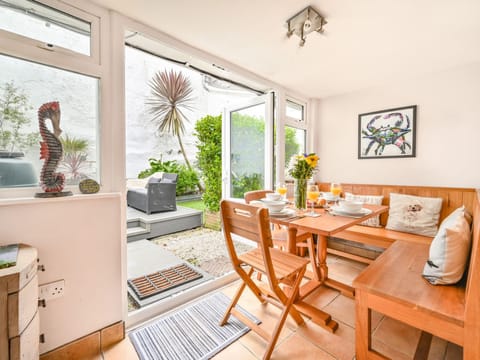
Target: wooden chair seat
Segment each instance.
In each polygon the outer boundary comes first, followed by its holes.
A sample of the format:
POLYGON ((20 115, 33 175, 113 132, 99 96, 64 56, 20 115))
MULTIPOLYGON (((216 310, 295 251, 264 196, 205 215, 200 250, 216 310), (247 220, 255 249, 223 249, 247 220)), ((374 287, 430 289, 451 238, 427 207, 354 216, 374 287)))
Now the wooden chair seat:
MULTIPOLYGON (((295 255, 273 248, 270 251, 273 266, 275 269, 275 274, 278 280, 283 280, 288 278, 298 271, 306 262, 306 260, 295 255)), ((238 256, 241 261, 251 266, 256 270, 263 273, 266 273, 266 269, 264 261, 262 257, 262 251, 258 248, 238 256)))
POLYGON ((305 273, 308 260, 280 250, 273 247, 268 209, 231 201, 223 200, 221 204, 222 225, 228 252, 234 269, 240 277, 242 282, 219 325, 226 325, 231 314, 235 316, 268 342, 263 358, 269 360, 288 314, 292 317, 298 325, 304 324, 304 320, 293 304, 298 294, 300 284, 305 273), (246 287, 250 289, 261 303, 269 302, 282 310, 273 331, 270 335, 262 326, 257 324, 238 311, 235 307, 246 287), (257 242, 258 248, 238 256, 232 237, 232 234, 257 242), (263 274, 267 279, 268 287, 257 285, 252 278, 255 271, 263 274))

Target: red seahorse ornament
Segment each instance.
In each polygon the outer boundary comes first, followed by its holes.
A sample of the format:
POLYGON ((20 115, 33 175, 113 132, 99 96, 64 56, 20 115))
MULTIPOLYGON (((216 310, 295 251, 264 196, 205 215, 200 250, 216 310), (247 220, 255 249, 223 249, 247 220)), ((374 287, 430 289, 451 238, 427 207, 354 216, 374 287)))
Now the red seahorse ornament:
POLYGON ((63 196, 72 195, 71 191, 62 192, 65 182, 65 175, 55 171, 63 156, 63 148, 59 137, 62 131, 60 127, 60 117, 61 115, 59 102, 50 102, 42 105, 38 111, 39 129, 42 140, 40 143, 40 159, 44 159, 44 163, 41 171, 40 180, 41 186, 46 194, 38 193, 36 195, 37 197, 52 196, 63 196), (48 119, 52 122, 53 134, 47 127, 45 122, 48 119))

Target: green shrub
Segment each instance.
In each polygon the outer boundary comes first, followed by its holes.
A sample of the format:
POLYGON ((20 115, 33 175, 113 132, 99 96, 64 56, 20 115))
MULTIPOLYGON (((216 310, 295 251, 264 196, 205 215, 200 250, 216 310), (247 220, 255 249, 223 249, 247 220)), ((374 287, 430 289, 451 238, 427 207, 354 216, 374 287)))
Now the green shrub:
POLYGON ((244 175, 232 178, 233 198, 243 198, 245 192, 255 190, 263 189, 263 182, 264 180, 262 174, 256 173, 248 175, 244 175))
POLYGON ((208 115, 197 121, 195 127, 195 135, 198 139, 197 146, 198 150, 197 155, 198 166, 201 171, 201 175, 205 188, 202 198, 207 209, 213 212, 219 211, 219 206, 221 198, 222 188, 222 116, 214 116, 208 115))
POLYGON ((185 164, 181 164, 174 160, 162 162, 162 158, 158 159, 150 158, 149 160, 150 168, 142 171, 139 173, 138 178, 145 178, 157 172, 163 172, 174 173, 178 174, 177 184, 176 189, 176 194, 177 196, 194 193, 196 191, 197 185, 199 180, 198 175, 193 169, 189 169, 185 164))
POLYGON ((32 146, 39 142, 40 137, 38 132, 26 132, 24 128, 30 126, 31 120, 27 114, 32 108, 29 103, 29 99, 23 90, 16 86, 13 81, 4 83, 0 88, 4 90, 0 95, 0 150, 4 150, 9 152, 22 151, 28 150, 32 146))

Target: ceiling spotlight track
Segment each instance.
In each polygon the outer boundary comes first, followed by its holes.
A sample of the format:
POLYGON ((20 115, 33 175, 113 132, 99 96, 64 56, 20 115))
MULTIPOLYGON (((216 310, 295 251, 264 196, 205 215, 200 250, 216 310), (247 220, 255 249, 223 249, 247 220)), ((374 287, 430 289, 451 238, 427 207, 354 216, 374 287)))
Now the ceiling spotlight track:
POLYGON ((324 17, 320 15, 317 11, 310 6, 309 6, 302 10, 298 13, 287 20, 287 37, 290 38, 294 34, 300 37, 300 41, 299 45, 303 47, 306 41, 306 37, 309 33, 313 32, 324 33, 324 27, 327 23, 324 17))

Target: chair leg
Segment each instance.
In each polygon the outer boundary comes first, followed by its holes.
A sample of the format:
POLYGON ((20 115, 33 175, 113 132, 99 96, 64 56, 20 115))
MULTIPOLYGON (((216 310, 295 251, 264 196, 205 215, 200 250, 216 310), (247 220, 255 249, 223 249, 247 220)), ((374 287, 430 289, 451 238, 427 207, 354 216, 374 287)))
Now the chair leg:
POLYGON ((288 314, 295 318, 294 314, 299 316, 301 320, 301 323, 296 322, 300 325, 303 324, 304 320, 298 312, 293 305, 294 301, 297 296, 299 290, 299 286, 305 272, 307 268, 302 268, 298 273, 293 286, 293 290, 288 298, 281 289, 278 289, 279 300, 284 304, 284 307, 279 320, 276 325, 269 342, 266 350, 262 359, 266 360, 270 359, 272 353, 281 331, 287 318, 288 314))
MULTIPOLYGON (((297 298, 299 292, 300 284, 306 272, 306 268, 299 271, 298 275, 295 280, 293 285, 288 297, 284 291, 280 295, 280 301, 285 305, 289 303, 293 304, 297 298)), ((301 325, 305 322, 299 311, 295 307, 290 305, 290 309, 289 312, 292 317, 298 325, 301 325)))
POLYGON ((260 289, 253 282, 250 278, 254 272, 254 268, 250 268, 247 274, 241 269, 235 269, 243 281, 238 288, 236 293, 226 311, 224 316, 220 322, 220 326, 225 325, 228 321, 232 310, 236 305, 242 294, 246 286, 250 288, 254 294, 261 303, 264 303, 265 301, 262 297, 260 289))

